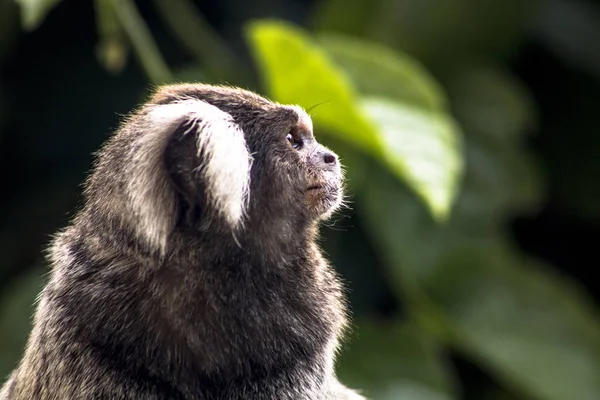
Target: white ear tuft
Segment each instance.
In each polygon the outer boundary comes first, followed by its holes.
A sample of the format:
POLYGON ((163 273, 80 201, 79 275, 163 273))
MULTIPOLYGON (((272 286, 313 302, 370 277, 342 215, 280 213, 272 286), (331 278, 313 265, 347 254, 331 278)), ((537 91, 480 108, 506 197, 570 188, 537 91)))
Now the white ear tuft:
POLYGON ((198 169, 206 180, 208 200, 234 229, 241 225, 249 196, 249 184, 252 159, 248 151, 242 130, 233 120, 232 116, 216 107, 198 99, 187 99, 167 104, 148 106, 144 119, 147 124, 147 131, 136 140, 136 145, 131 155, 132 163, 138 171, 133 171, 132 176, 138 178, 129 182, 128 195, 134 211, 138 216, 141 232, 151 244, 164 249, 168 235, 176 222, 177 204, 164 163, 164 154, 172 134, 184 124, 190 124, 185 134, 193 134, 197 136, 198 155, 203 157, 199 161, 198 169))
POLYGON ((249 196, 250 173, 252 158, 247 148, 243 132, 230 115, 213 106, 203 102, 197 101, 193 104, 196 120, 194 124, 196 128, 191 130, 197 135, 198 155, 203 154, 204 158, 199 166, 208 182, 208 196, 216 208, 234 229, 242 223, 249 196), (204 105, 199 107, 197 102, 204 105))

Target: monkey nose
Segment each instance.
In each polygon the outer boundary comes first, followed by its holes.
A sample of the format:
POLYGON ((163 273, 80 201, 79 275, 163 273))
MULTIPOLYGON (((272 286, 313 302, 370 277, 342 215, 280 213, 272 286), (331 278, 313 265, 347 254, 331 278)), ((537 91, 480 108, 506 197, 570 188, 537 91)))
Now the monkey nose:
POLYGON ((333 170, 337 167, 338 161, 337 156, 333 153, 327 149, 322 148, 316 152, 311 157, 311 163, 316 167, 323 170, 333 170))
POLYGON ((323 160, 325 163, 326 164, 335 165, 337 161, 337 157, 332 153, 329 152, 325 152, 323 156, 323 160))

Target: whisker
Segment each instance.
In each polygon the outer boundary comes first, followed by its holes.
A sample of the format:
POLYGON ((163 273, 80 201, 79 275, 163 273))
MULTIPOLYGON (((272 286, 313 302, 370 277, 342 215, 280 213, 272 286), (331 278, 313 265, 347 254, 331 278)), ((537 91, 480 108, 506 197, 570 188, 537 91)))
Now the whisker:
POLYGON ((312 117, 311 111, 317 107, 324 104, 331 103, 331 102, 332 101, 328 100, 320 103, 318 103, 308 108, 306 111, 312 117))

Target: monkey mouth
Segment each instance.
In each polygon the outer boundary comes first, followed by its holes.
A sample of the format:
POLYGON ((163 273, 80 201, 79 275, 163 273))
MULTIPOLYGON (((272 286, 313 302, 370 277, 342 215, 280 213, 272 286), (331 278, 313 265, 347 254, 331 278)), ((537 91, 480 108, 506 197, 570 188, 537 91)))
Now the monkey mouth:
POLYGON ((306 204, 307 204, 309 212, 317 219, 325 218, 339 206, 342 197, 341 182, 337 181, 334 179, 315 179, 308 182, 305 191, 306 204))
POLYGON ((337 198, 339 190, 339 188, 337 185, 327 184, 312 184, 306 188, 306 193, 310 198, 322 200, 329 200, 337 198))
POLYGON ((339 197, 341 183, 338 176, 331 176, 324 174, 318 175, 310 177, 305 183, 305 194, 312 201, 323 202, 323 201, 327 202, 334 201, 339 197))

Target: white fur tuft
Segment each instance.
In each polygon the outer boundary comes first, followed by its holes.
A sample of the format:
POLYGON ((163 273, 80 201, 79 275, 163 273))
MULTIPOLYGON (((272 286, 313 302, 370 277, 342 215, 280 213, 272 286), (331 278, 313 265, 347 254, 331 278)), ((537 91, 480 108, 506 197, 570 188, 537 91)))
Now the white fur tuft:
POLYGON ((168 233, 172 227, 176 204, 172 198, 167 196, 170 188, 164 187, 168 182, 164 165, 160 165, 169 138, 174 130, 185 124, 190 124, 185 134, 193 134, 197 136, 198 155, 203 157, 199 162, 198 170, 202 173, 207 183, 207 193, 209 201, 233 228, 237 228, 242 223, 249 196, 249 184, 252 159, 248 151, 242 130, 233 120, 232 116, 216 107, 198 99, 186 99, 174 103, 151 106, 147 114, 148 121, 151 127, 151 132, 140 139, 141 145, 133 155, 138 166, 147 169, 147 173, 140 176, 148 177, 148 181, 131 182, 130 199, 135 209, 139 210, 143 230, 150 241, 154 244, 164 247, 168 233))
POLYGON ((200 166, 208 182, 209 188, 209 197, 216 208, 230 224, 234 228, 241 224, 249 197, 250 170, 252 163, 252 159, 247 148, 243 132, 230 115, 209 104, 202 102, 196 102, 204 104, 204 109, 198 111, 195 122, 199 155, 203 152, 205 157, 200 166), (206 114, 212 116, 207 119, 206 114))

